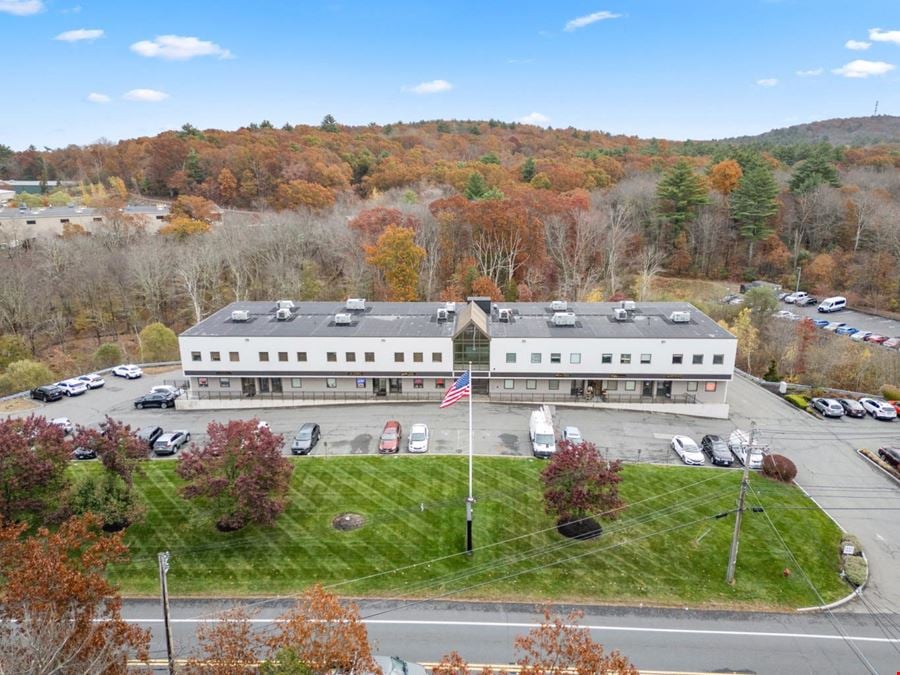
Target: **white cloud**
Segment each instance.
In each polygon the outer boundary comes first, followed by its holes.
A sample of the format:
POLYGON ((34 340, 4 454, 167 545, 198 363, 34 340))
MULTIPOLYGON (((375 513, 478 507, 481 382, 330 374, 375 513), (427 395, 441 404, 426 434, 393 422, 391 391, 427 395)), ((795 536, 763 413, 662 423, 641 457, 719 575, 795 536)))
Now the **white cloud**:
POLYGON ((803 77, 811 77, 818 76, 824 73, 824 68, 815 68, 817 69, 802 70, 796 71, 796 75, 803 77))
POLYGON ((523 124, 528 124, 540 126, 547 124, 550 120, 550 118, 538 112, 533 112, 517 120, 523 124))
POLYGON ((883 31, 879 28, 874 28, 869 30, 869 39, 876 42, 889 42, 900 45, 900 30, 895 30, 883 31))
POLYGON ((576 18, 567 22, 564 29, 565 31, 570 32, 599 21, 621 18, 621 15, 606 11, 600 11, 594 13, 576 18))
POLYGON ((75 30, 66 31, 58 35, 53 39, 60 41, 72 42, 83 41, 92 41, 104 36, 104 31, 101 29, 77 29, 75 30))
POLYGON ((44 10, 44 5, 42 0, 0 0, 0 13, 5 13, 18 16, 25 16, 39 13, 44 10))
POLYGON ((125 93, 123 96, 126 100, 144 102, 159 102, 169 98, 169 94, 158 90, 146 89, 134 89, 125 93))
POLYGON ((234 58, 230 51, 210 41, 201 40, 196 37, 172 35, 161 35, 151 41, 145 40, 134 43, 130 47, 133 52, 149 58, 159 58, 176 61, 185 60, 201 56, 215 56, 221 59, 234 58))
POLYGON ((92 92, 87 95, 87 101, 94 103, 107 103, 111 100, 109 96, 101 93, 92 92))
POLYGON ((867 50, 871 46, 870 42, 855 40, 851 39, 846 41, 844 46, 848 49, 853 50, 860 51, 867 50))
POLYGON ((777 78, 764 78, 756 81, 757 85, 765 87, 772 87, 776 86, 779 82, 777 78))
POLYGON ((437 79, 438 80, 427 81, 411 87, 403 87, 403 90, 418 94, 431 94, 449 91, 454 88, 452 84, 445 80, 437 79))
POLYGON ((854 60, 837 69, 831 71, 835 74, 850 78, 867 78, 870 76, 883 75, 895 69, 895 65, 880 61, 854 60))

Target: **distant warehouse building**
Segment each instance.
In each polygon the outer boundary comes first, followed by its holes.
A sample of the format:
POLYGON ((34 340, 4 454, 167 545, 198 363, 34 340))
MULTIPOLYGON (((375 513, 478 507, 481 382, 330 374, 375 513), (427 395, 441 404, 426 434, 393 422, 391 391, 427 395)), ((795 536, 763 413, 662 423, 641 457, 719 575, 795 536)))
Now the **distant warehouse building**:
POLYGON ((22 242, 40 238, 60 236, 66 231, 67 225, 80 227, 87 233, 98 233, 103 231, 104 227, 116 225, 111 222, 121 213, 123 221, 128 220, 140 224, 146 231, 154 233, 164 224, 169 213, 169 205, 160 204, 156 205, 128 205, 111 213, 108 209, 98 209, 74 205, 57 207, 40 207, 31 209, 24 207, 5 207, 0 204, 0 245, 8 246, 13 242, 22 242))
POLYGON ((465 303, 390 303, 351 299, 346 302, 234 302, 182 333, 179 338, 184 375, 189 379, 189 394, 178 406, 212 408, 364 400, 439 400, 452 382, 471 362, 474 393, 494 401, 577 403, 605 407, 665 411, 727 418, 727 389, 734 371, 737 338, 688 303, 493 303, 487 298, 471 298, 465 303))

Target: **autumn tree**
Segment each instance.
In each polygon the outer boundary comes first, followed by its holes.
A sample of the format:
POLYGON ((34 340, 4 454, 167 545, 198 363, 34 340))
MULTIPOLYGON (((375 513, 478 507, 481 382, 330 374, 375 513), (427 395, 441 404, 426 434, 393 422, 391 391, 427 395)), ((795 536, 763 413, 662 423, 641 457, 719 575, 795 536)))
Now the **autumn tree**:
POLYGON ((188 483, 181 489, 182 497, 197 502, 214 520, 219 531, 235 531, 251 523, 269 525, 283 512, 293 470, 293 464, 280 454, 284 436, 272 434, 270 430, 257 428, 257 420, 232 420, 225 424, 210 422, 207 428, 207 442, 201 447, 185 451, 177 462, 177 474, 188 483))
POLYGON ((7 368, 11 362, 27 359, 29 353, 26 342, 20 337, 13 335, 0 335, 0 370, 7 368))
POLYGON ((752 358, 759 347, 759 331, 754 325, 752 319, 752 310, 748 307, 744 307, 730 325, 720 322, 726 330, 730 330, 737 338, 739 351, 745 357, 747 364, 747 371, 752 373, 752 358))
POLYGON ((778 307, 778 299, 776 294, 771 288, 763 287, 755 287, 748 290, 744 295, 744 305, 751 310, 753 319, 757 326, 765 322, 778 307))
POLYGON ((718 162, 709 169, 709 181, 712 188, 723 195, 729 195, 736 187, 743 174, 740 164, 732 158, 718 162))
POLYGON ((0 525, 0 672, 33 675, 48 673, 96 673, 105 675, 126 674, 130 657, 147 660, 150 632, 124 621, 121 615, 121 600, 116 589, 106 580, 104 573, 110 564, 127 562, 127 549, 120 534, 105 537, 95 516, 65 521, 55 533, 41 527, 34 536, 25 537, 27 527, 24 523, 0 525))
POLYGON ((23 418, 9 418, 0 420, 0 517, 10 523, 22 520, 40 523, 58 508, 61 496, 67 484, 66 472, 71 454, 71 449, 65 441, 63 431, 57 426, 49 423, 45 418, 33 416, 23 418))
POLYGON ((501 290, 493 281, 490 277, 482 276, 475 279, 471 285, 471 293, 476 296, 483 297, 487 297, 494 301, 499 301, 503 299, 503 294, 501 290))
POLYGON ((295 210, 300 208, 321 209, 332 206, 335 202, 335 195, 333 191, 318 184, 302 180, 293 180, 288 183, 284 183, 278 186, 273 201, 273 206, 277 209, 295 210))
POLYGON ((686 223, 695 217, 700 206, 709 202, 708 190, 703 177, 695 173, 691 165, 684 159, 680 159, 671 169, 664 174, 657 187, 657 197, 660 202, 660 211, 672 224, 672 237, 677 236, 686 223))
POLYGON ((142 359, 146 362, 159 362, 177 359, 179 352, 177 335, 170 329, 158 321, 147 326, 139 333, 142 359))
POLYGON ((749 242, 748 251, 748 264, 752 264, 754 243, 766 239, 771 233, 771 220, 778 210, 777 194, 778 188, 771 170, 765 166, 761 164, 750 167, 742 176, 731 196, 731 208, 732 216, 738 225, 741 236, 749 242))
POLYGON ((221 169, 218 175, 216 184, 219 198, 223 204, 232 204, 236 199, 238 188, 238 182, 233 172, 229 168, 225 167, 221 169))
POLYGON ((420 266, 426 255, 426 251, 415 243, 415 232, 411 229, 390 224, 378 239, 375 245, 366 248, 367 261, 379 269, 385 281, 386 289, 386 299, 390 301, 413 301, 419 298, 418 286, 420 266))
POLYGON ((596 518, 616 519, 625 505, 618 492, 618 485, 621 481, 621 462, 617 460, 610 462, 602 459, 595 444, 588 442, 576 444, 563 440, 540 475, 544 491, 545 512, 556 517, 559 526, 573 532, 573 536, 588 536, 599 533, 600 528, 596 518))
POLYGON ((24 359, 9 363, 4 374, 0 378, 0 392, 6 394, 29 390, 41 385, 54 381, 54 375, 48 366, 40 362, 29 359, 24 359))
POLYGON ((406 214, 395 208, 376 207, 360 211, 347 224, 352 231, 359 233, 363 246, 374 244, 390 225, 399 226, 413 230, 419 229, 419 222, 414 216, 406 214))
MULTIPOLYGON (((220 613, 214 623, 200 624, 197 630, 197 644, 186 661, 183 672, 187 675, 254 675, 259 672, 258 666, 261 649, 264 645, 259 636, 253 632, 252 613, 240 607, 220 613)), ((297 671, 298 675, 302 675, 302 671, 297 671)))

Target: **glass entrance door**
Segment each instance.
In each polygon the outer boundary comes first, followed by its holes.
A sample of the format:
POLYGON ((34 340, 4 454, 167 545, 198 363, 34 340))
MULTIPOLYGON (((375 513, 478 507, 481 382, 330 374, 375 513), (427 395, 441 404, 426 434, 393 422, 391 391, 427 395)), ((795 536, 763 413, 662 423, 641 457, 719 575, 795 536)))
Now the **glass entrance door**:
POLYGON ((251 397, 255 396, 256 392, 256 387, 254 378, 241 378, 242 386, 242 392, 244 396, 251 397))
POLYGON ((402 379, 398 378, 391 378, 388 380, 389 384, 389 393, 393 394, 398 393, 396 394, 402 393, 402 379))
POLYGON ((656 395, 662 397, 671 398, 672 382, 670 381, 657 381, 656 386, 656 395))
POLYGON ((654 381, 643 381, 642 386, 642 397, 652 397, 653 393, 654 381))

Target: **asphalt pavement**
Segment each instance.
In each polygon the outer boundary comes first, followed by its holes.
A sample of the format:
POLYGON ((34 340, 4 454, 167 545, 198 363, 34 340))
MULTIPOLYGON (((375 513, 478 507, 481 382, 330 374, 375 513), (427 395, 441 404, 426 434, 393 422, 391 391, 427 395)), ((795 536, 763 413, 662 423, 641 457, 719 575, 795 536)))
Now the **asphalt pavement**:
MULTIPOLYGON (((856 311, 852 309, 846 309, 831 313, 821 313, 817 311, 817 305, 798 306, 782 302, 779 303, 779 309, 785 309, 804 316, 832 321, 843 322, 852 327, 868 331, 888 337, 900 337, 900 321, 872 314, 856 311)), ((839 338, 849 339, 849 336, 835 336, 839 338)))

